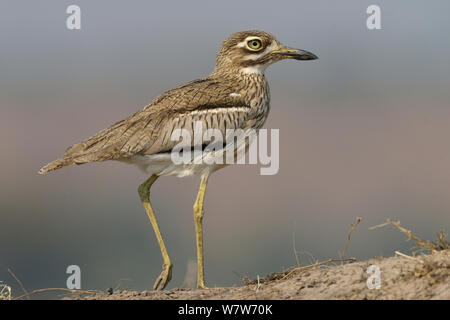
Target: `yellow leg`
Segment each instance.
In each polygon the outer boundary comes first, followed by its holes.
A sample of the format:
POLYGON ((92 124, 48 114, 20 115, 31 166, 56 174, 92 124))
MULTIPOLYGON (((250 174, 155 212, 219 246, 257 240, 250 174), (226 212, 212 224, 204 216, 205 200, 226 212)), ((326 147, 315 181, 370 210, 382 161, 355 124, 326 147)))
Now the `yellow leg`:
POLYGON ((202 221, 204 213, 203 209, 204 197, 207 185, 208 175, 202 176, 200 185, 198 193, 196 200, 194 204, 194 219, 196 235, 197 251, 197 266, 198 270, 197 277, 197 288, 206 288, 204 281, 204 270, 203 247, 203 234, 202 221))
POLYGON ((150 199, 150 189, 153 183, 157 180, 158 176, 152 175, 151 177, 139 186, 138 191, 142 202, 154 230, 158 243, 160 247, 164 263, 162 267, 163 269, 160 275, 155 282, 153 289, 156 290, 162 290, 167 284, 170 280, 172 275, 172 266, 173 266, 164 243, 154 212, 151 206, 150 199))

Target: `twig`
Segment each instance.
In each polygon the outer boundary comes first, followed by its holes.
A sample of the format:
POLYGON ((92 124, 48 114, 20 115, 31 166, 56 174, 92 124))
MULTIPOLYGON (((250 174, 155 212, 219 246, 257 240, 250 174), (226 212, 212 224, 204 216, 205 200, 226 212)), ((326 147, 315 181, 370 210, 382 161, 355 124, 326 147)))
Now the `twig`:
POLYGON ((450 243, 444 239, 449 235, 442 230, 438 233, 436 233, 436 236, 438 240, 441 245, 442 249, 445 250, 449 248, 450 243))
POLYGON ((416 236, 409 230, 400 225, 400 221, 395 222, 388 218, 385 223, 374 226, 368 229, 371 230, 383 227, 387 225, 392 225, 408 236, 408 240, 412 239, 421 247, 432 252, 442 250, 448 248, 448 243, 445 239, 446 235, 442 230, 438 237, 438 241, 442 244, 437 244, 431 241, 422 239, 416 236))
MULTIPOLYGON (((361 217, 356 217, 356 221, 349 226, 351 226, 351 230, 348 233, 347 241, 346 245, 344 249, 341 253, 341 259, 344 259, 345 254, 349 246, 351 239, 351 234, 353 231, 361 221, 361 217)), ((344 263, 344 261, 342 261, 342 266, 344 263)))
POLYGON ((98 293, 101 291, 91 290, 78 290, 62 288, 48 288, 44 289, 40 289, 34 290, 18 297, 12 299, 15 300, 20 300, 25 297, 27 297, 34 294, 52 291, 64 291, 69 292, 74 294, 79 293, 90 294, 94 293, 98 293))
POLYGON ((421 260, 415 257, 409 256, 398 251, 395 251, 395 255, 396 254, 400 256, 416 262, 420 262, 420 263, 424 264, 424 261, 421 260))
POLYGON ((25 288, 22 283, 18 278, 9 267, 8 270, 8 271, 13 278, 14 278, 21 288, 25 294, 28 294, 28 292, 25 288))
POLYGON ((256 295, 260 287, 260 279, 258 274, 257 276, 257 285, 255 291, 255 295, 256 295))
POLYGON ((301 267, 298 267, 293 269, 285 275, 285 276, 278 280, 279 281, 283 280, 287 278, 294 273, 300 271, 305 271, 312 268, 322 265, 334 262, 340 262, 351 261, 353 262, 358 260, 355 258, 341 258, 339 259, 330 259, 310 265, 301 267))
POLYGON ((4 284, 1 280, 0 283, 0 300, 12 300, 11 287, 6 284, 4 284))
POLYGON ((294 229, 292 234, 293 248, 294 253, 297 265, 298 266, 300 266, 299 260, 296 248, 295 235, 296 222, 294 222, 294 229))

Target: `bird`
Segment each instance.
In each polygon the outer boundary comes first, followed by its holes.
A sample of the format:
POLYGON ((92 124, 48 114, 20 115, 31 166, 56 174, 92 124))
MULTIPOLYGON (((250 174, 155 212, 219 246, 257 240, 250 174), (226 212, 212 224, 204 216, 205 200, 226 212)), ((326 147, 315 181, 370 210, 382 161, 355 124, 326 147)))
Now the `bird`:
MULTIPOLYGON (((180 85, 161 94, 142 109, 127 118, 115 123, 91 137, 68 148, 62 157, 46 165, 39 170, 39 174, 44 174, 67 166, 111 160, 119 161, 135 165, 144 170, 148 177, 138 188, 139 196, 150 221, 160 248, 163 261, 162 271, 155 281, 153 290, 163 290, 172 278, 173 265, 166 247, 150 201, 150 188, 159 177, 169 175, 180 177, 195 175, 200 177, 200 184, 193 208, 196 239, 197 261, 197 289, 206 288, 204 277, 203 222, 205 193, 210 175, 228 164, 199 162, 192 159, 182 163, 175 163, 171 155, 178 142, 171 139, 172 134, 178 129, 194 135, 194 122, 200 122, 205 130, 215 129, 222 133, 228 130, 259 130, 264 124, 270 111, 270 99, 269 86, 265 76, 266 68, 276 62, 287 59, 302 60, 314 60, 319 58, 309 51, 284 46, 273 34, 258 30, 248 30, 234 33, 224 40, 217 54, 215 67, 209 75, 180 85)), ((187 140, 186 145, 195 148, 200 147, 192 140, 187 140)), ((226 144, 220 144, 218 148, 210 152, 225 150, 226 144)), ((234 147, 233 152, 244 145, 249 146, 247 141, 234 147)))

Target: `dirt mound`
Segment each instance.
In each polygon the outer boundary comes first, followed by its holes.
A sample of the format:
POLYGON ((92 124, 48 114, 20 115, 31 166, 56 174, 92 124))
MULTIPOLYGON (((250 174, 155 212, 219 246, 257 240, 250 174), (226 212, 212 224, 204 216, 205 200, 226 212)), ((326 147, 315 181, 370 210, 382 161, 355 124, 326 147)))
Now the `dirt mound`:
POLYGON ((446 299, 450 299, 450 250, 444 250, 431 254, 414 257, 403 255, 386 258, 376 258, 365 261, 357 261, 331 265, 325 262, 309 266, 296 268, 286 272, 271 274, 265 278, 248 281, 243 287, 213 288, 199 290, 191 289, 175 289, 163 291, 134 291, 128 290, 116 291, 111 294, 103 292, 79 295, 71 295, 63 299, 86 299, 90 300, 111 299, 123 300, 136 299, 147 299, 151 300, 166 299, 218 299, 223 300, 246 299, 446 299), (379 289, 373 288, 379 284, 379 289))

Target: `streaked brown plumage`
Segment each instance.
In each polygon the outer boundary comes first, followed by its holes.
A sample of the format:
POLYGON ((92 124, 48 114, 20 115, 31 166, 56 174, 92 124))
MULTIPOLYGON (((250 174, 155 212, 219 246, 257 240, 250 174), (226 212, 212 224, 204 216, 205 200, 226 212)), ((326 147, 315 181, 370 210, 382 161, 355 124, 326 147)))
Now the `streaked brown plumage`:
MULTIPOLYGON (((202 121, 204 130, 217 128, 225 135, 225 129, 259 129, 264 123, 270 110, 270 101, 269 88, 264 75, 265 68, 276 61, 288 58, 300 60, 312 60, 318 58, 309 52, 285 47, 269 33, 253 30, 234 33, 224 41, 218 54, 215 69, 209 76, 179 86, 160 95, 144 108, 131 116, 112 125, 90 138, 67 149, 63 157, 50 163, 38 172, 42 174, 70 165, 109 160, 116 160, 130 162, 146 157, 153 158, 160 155, 169 154, 178 141, 171 141, 170 137, 175 129, 188 129, 193 136, 193 121, 202 121)), ((198 287, 204 287, 201 218, 203 214, 203 196, 209 174, 221 166, 210 166, 202 167, 201 171, 191 171, 183 174, 170 163, 160 169, 150 170, 153 176, 139 188, 140 195, 158 238, 164 260, 163 272, 155 284, 155 289, 163 289, 170 279, 172 265, 169 259, 150 205, 148 190, 158 175, 173 174, 180 176, 196 173, 202 176, 201 188, 194 208, 196 220, 197 243, 199 268, 198 279, 198 287)))
POLYGON ((239 78, 232 77, 228 78, 211 76, 182 85, 164 93, 143 109, 128 118, 114 124, 88 139, 67 149, 64 157, 53 162, 43 168, 40 173, 45 173, 68 165, 79 164, 96 161, 115 160, 132 156, 136 154, 152 154, 170 151, 177 142, 169 140, 171 134, 175 128, 184 128, 188 129, 192 128, 186 121, 191 122, 196 119, 205 121, 205 129, 211 128, 214 122, 220 125, 216 127, 225 131, 225 128, 234 129, 252 126, 256 123, 261 124, 267 113, 258 111, 263 97, 268 97, 268 90, 267 83, 264 77, 259 75, 250 75, 239 78), (218 108, 230 110, 229 112, 222 112, 213 114, 207 112, 218 108), (236 107, 248 108, 248 112, 232 111, 236 107), (230 97, 229 94, 242 92, 242 97, 230 97), (256 96, 259 101, 251 108, 251 102, 256 96), (195 111, 205 112, 196 117, 191 114, 195 111))

